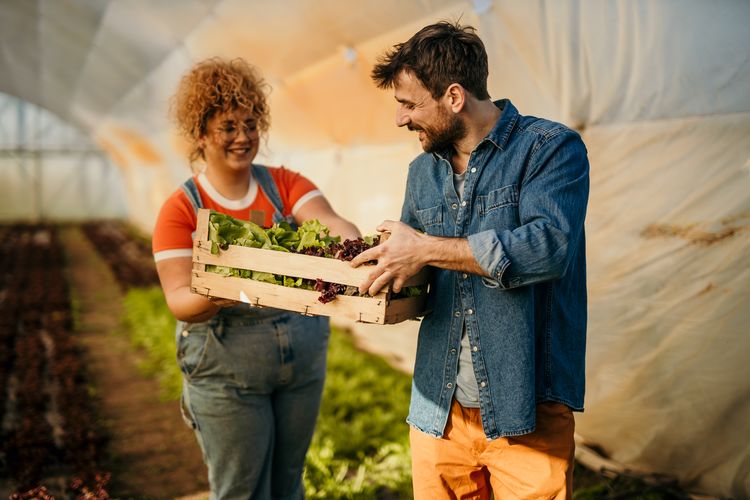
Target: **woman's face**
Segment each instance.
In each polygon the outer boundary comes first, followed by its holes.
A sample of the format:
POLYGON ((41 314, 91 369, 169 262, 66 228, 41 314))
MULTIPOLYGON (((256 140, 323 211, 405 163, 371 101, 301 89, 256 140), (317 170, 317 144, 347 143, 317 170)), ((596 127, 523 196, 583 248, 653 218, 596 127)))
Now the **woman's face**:
POLYGON ((202 149, 208 169, 235 171, 247 169, 258 152, 260 138, 255 119, 250 112, 243 110, 233 110, 215 114, 207 123, 205 135, 199 138, 199 144, 202 149))

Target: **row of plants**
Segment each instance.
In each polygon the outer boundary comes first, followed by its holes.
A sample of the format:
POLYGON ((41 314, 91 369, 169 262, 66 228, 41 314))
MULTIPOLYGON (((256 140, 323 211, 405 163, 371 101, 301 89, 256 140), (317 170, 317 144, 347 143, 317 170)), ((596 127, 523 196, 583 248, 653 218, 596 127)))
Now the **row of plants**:
POLYGON ((134 287, 147 287, 159 283, 153 260, 151 249, 147 239, 135 236, 134 231, 121 221, 113 221, 109 220, 88 222, 81 225, 82 231, 91 242, 102 258, 106 261, 122 290, 126 291, 134 287))
POLYGON ((104 447, 103 433, 99 432, 81 356, 72 336, 72 317, 68 286, 63 272, 64 259, 56 228, 49 226, 16 225, 4 228, 0 251, 0 418, 3 425, 0 443, 0 477, 9 478, 16 488, 10 498, 52 498, 56 495, 65 498, 109 498, 105 488, 109 476, 98 466, 104 447), (61 480, 64 485, 59 491, 47 487, 46 480, 56 484, 61 480))

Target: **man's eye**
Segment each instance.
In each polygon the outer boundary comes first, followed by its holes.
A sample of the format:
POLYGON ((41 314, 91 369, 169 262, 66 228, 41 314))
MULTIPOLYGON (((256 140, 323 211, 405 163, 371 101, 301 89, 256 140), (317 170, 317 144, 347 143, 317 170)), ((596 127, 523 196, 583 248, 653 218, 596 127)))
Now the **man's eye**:
POLYGON ((254 122, 246 122, 245 125, 245 129, 248 131, 255 131, 257 128, 257 124, 254 122))
POLYGON ((237 129, 233 126, 226 126, 226 127, 219 129, 224 132, 231 133, 235 131, 237 129))

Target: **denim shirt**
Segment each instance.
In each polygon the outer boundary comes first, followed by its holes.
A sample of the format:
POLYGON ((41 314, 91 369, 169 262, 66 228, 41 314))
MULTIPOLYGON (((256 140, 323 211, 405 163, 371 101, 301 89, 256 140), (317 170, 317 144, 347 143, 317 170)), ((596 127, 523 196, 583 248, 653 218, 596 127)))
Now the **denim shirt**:
POLYGON ((480 393, 480 409, 484 431, 488 439, 529 433, 535 429, 535 405, 547 401, 563 403, 578 411, 583 411, 585 367, 585 344, 587 313, 584 225, 589 187, 589 167, 586 149, 578 133, 558 123, 520 114, 509 100, 494 103, 503 111, 495 126, 470 154, 462 202, 456 195, 449 156, 424 152, 410 164, 401 221, 432 236, 466 238, 476 260, 491 278, 444 269, 435 269, 428 302, 432 312, 425 316, 420 326, 408 423, 426 433, 441 437, 445 428, 456 383, 462 327, 465 321, 472 351, 472 361, 480 393))

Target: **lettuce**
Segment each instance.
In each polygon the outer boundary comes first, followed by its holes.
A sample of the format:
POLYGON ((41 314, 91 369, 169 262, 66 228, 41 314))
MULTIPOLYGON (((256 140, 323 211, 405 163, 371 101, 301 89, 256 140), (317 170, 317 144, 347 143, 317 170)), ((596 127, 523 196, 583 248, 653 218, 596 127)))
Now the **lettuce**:
MULTIPOLYGON (((278 251, 299 253, 309 249, 322 249, 313 254, 334 257, 332 249, 342 242, 340 236, 331 236, 328 227, 315 219, 305 221, 295 231, 289 223, 283 221, 265 229, 250 221, 240 220, 223 213, 211 211, 209 218, 209 226, 208 235, 211 242, 211 253, 215 255, 233 245, 267 249, 278 251)), ((289 277, 262 272, 206 264, 206 271, 213 272, 221 275, 245 278, 285 286, 315 290, 315 280, 289 277)), ((410 296, 421 295, 426 287, 406 287, 398 296, 410 296)), ((377 236, 371 235, 362 238, 368 246, 373 246, 377 236)), ((345 295, 357 295, 356 287, 345 287, 345 295)))

